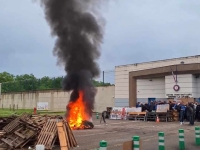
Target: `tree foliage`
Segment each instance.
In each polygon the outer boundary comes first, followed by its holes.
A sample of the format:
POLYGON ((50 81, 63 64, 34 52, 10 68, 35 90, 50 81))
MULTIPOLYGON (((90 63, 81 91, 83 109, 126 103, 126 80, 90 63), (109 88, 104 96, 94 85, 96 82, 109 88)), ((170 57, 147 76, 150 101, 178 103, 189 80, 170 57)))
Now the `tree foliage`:
MULTIPOLYGON (((62 89, 61 82, 62 84, 63 77, 49 78, 51 77, 45 76, 40 79, 36 78, 33 74, 29 74, 19 75, 14 76, 14 75, 7 72, 3 72, 1 73, 0 74, 0 83, 2 83, 1 91, 4 92, 17 92, 22 91, 41 90, 58 89, 62 89)), ((99 81, 93 80, 94 85, 98 87, 99 86, 108 86, 112 84, 108 83, 104 83, 99 81)))

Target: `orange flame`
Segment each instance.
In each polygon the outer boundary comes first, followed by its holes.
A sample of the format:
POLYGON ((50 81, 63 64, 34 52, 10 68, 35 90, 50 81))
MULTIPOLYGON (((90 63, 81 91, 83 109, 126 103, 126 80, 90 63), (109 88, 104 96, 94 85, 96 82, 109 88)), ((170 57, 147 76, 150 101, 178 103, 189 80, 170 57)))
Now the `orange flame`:
POLYGON ((89 115, 86 113, 86 109, 83 99, 83 91, 79 91, 79 97, 76 101, 72 102, 69 103, 67 107, 70 108, 67 110, 69 110, 67 119, 71 128, 73 129, 76 128, 82 129, 85 127, 82 125, 82 121, 87 120, 89 119, 89 115))

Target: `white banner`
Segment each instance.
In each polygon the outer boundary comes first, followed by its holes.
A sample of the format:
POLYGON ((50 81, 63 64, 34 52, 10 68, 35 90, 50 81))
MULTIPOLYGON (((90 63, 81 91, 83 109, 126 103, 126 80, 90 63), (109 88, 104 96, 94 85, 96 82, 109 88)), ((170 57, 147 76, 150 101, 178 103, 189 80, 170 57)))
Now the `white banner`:
POLYGON ((167 112, 169 109, 169 104, 160 104, 162 105, 157 105, 156 113, 157 112, 167 112))
POLYGON ((49 109, 48 106, 48 102, 37 102, 37 110, 48 110, 49 109))
POLYGON ((124 107, 113 107, 110 115, 110 119, 125 119, 125 121, 128 115, 128 112, 141 112, 141 107, 138 108, 134 107, 130 108, 126 107, 128 108, 124 107))
POLYGON ((141 107, 135 108, 137 107, 134 107, 130 108, 126 108, 126 112, 128 113, 129 112, 142 112, 142 111, 141 107))
POLYGON ((110 115, 110 119, 122 119, 122 112, 123 108, 121 107, 113 107, 110 115))

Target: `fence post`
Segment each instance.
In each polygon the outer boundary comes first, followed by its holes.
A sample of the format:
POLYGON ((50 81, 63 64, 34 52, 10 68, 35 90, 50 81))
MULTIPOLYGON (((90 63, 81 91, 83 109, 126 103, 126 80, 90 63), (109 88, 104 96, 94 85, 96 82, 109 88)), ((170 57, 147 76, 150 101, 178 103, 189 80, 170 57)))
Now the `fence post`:
POLYGON ((185 150, 185 146, 184 135, 184 130, 183 129, 179 129, 179 150, 185 150))
POLYGON ((158 149, 161 150, 165 150, 164 139, 164 132, 159 132, 158 134, 159 138, 158 136, 159 139, 158 140, 159 144, 157 145, 159 145, 158 149))
POLYGON ((195 129, 195 141, 196 145, 200 145, 200 127, 198 126, 196 126, 195 129))
POLYGON ((105 140, 101 140, 103 141, 100 141, 99 146, 100 144, 100 149, 98 150, 107 150, 107 142, 105 140))
POLYGON ((15 111, 15 104, 13 104, 13 111, 15 111))
POLYGON ((140 137, 138 136, 134 136, 132 137, 133 139, 133 150, 140 150, 140 137))

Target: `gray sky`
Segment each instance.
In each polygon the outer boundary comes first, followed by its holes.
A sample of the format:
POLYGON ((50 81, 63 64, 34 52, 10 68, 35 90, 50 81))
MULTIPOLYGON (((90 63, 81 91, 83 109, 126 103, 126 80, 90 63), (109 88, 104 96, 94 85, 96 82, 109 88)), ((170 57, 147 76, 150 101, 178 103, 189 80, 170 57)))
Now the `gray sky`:
MULTIPOLYGON (((103 14, 106 20, 104 40, 102 47, 102 55, 99 61, 101 70, 114 70, 115 66, 119 65, 143 62, 162 59, 192 55, 196 55, 200 54, 198 41, 200 41, 200 0, 115 0, 110 0, 109 4, 106 8, 102 9, 103 14)), ((32 0, 1 0, 0 5, 0 72, 6 71, 16 75, 18 74, 33 73, 36 77, 49 76, 51 77, 63 75, 65 74, 62 67, 56 66, 56 57, 53 56, 52 51, 54 44, 54 40, 51 36, 49 27, 46 22, 43 11, 39 4, 40 3, 32 3, 32 0)), ((109 76, 109 78, 114 78, 114 74, 109 76)))

